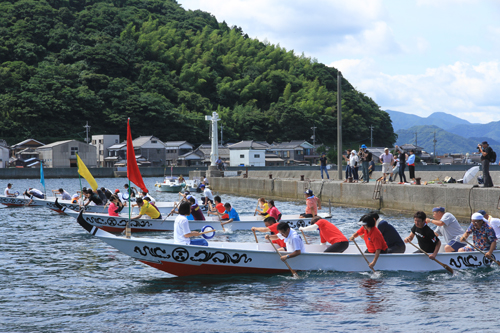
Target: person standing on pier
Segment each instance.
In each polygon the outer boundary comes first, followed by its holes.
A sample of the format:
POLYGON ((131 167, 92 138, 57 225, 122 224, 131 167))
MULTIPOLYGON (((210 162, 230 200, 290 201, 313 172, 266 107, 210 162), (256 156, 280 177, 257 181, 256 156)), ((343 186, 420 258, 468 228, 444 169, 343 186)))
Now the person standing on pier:
MULTIPOLYGON (((385 184, 386 180, 386 176, 387 174, 392 175, 392 164, 394 163, 394 159, 392 154, 390 153, 388 148, 385 148, 383 153, 379 158, 382 164, 383 181, 385 184)), ((390 175, 389 181, 392 181, 392 177, 390 175)))
POLYGON ((306 202, 306 206, 305 213, 301 214, 300 217, 307 218, 311 218, 317 215, 318 211, 318 209, 321 209, 321 202, 319 198, 315 197, 312 190, 309 189, 305 191, 306 202))
POLYGON ((414 150, 410 150, 410 154, 407 160, 407 164, 409 168, 409 174, 410 180, 411 178, 414 183, 416 181, 415 176, 415 160, 416 158, 414 150))
POLYGON ((353 177, 352 176, 352 175, 350 167, 350 163, 351 149, 347 149, 346 151, 346 155, 343 155, 344 158, 346 162, 346 165, 345 178, 344 182, 348 182, 348 179, 353 177))
POLYGON ((396 152, 397 155, 398 153, 399 161, 399 177, 400 181, 399 184, 403 184, 407 182, 406 177, 404 172, 406 167, 406 163, 407 155, 403 149, 402 149, 397 145, 395 146, 396 152))
POLYGON ((363 177, 363 183, 368 183, 369 181, 370 176, 369 165, 372 160, 372 153, 367 150, 367 147, 365 144, 361 145, 360 156, 360 157, 362 165, 363 177))
POLYGON ((321 177, 323 180, 323 170, 326 174, 328 180, 329 179, 329 175, 327 169, 327 159, 326 154, 324 151, 321 155, 320 160, 320 165, 321 177))
POLYGON ((487 141, 483 141, 482 143, 478 145, 478 149, 482 156, 481 157, 482 170, 483 172, 484 186, 485 188, 489 187, 493 187, 493 183, 489 172, 489 167, 491 162, 493 150, 492 149, 489 145, 487 141))

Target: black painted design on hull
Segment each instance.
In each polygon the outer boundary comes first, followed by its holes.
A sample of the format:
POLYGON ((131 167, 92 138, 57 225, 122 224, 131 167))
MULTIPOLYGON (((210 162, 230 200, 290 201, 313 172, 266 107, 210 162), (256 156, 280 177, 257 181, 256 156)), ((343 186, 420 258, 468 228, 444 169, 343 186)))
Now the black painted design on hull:
MULTIPOLYGON (((92 216, 88 216, 84 219, 91 224, 100 227, 106 226, 119 228, 121 227, 125 228, 127 223, 128 219, 117 218, 111 217, 105 218, 92 216)), ((153 225, 150 221, 146 220, 140 220, 136 219, 134 220, 130 220, 130 227, 135 228, 140 228, 153 227, 153 225)))
POLYGON ((168 254, 166 254, 166 250, 162 249, 159 247, 151 248, 148 246, 143 246, 142 251, 139 246, 134 247, 134 252, 137 253, 141 254, 143 256, 151 255, 151 256, 163 259, 169 259, 172 257, 168 254))
POLYGON ((287 221, 283 221, 283 220, 279 222, 286 222, 290 227, 295 229, 300 227, 304 227, 310 225, 310 220, 304 221, 305 220, 287 221))
POLYGON ((246 254, 241 254, 236 253, 231 256, 230 254, 224 252, 218 251, 212 253, 204 250, 200 250, 194 254, 195 255, 189 259, 196 262, 207 262, 211 260, 215 263, 231 263, 236 264, 243 260, 244 264, 252 261, 252 259, 248 258, 246 254))

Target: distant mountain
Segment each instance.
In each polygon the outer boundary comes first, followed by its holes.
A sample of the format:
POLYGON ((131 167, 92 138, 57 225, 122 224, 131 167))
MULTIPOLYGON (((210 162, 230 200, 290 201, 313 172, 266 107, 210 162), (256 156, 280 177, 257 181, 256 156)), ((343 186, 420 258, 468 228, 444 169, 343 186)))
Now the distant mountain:
MULTIPOLYGON (((436 131, 436 154, 441 155, 447 153, 464 153, 476 151, 477 144, 485 139, 471 138, 465 138, 459 135, 451 133, 437 126, 431 125, 424 125, 422 126, 414 126, 407 129, 401 129, 395 132, 398 136, 396 145, 401 145, 409 143, 414 144, 415 142, 415 132, 417 132, 417 145, 424 148, 425 151, 432 154, 434 150, 433 142, 434 138, 434 131, 436 131)), ((490 139, 488 141, 490 145, 495 146, 500 150, 500 142, 490 139)))
POLYGON ((460 126, 471 125, 471 123, 466 120, 457 117, 443 112, 436 112, 425 118, 414 115, 392 110, 386 110, 390 117, 391 118, 394 130, 397 131, 400 129, 407 129, 413 126, 419 126, 424 125, 433 126, 431 125, 437 126, 445 130, 448 130, 454 127, 460 126))
MULTIPOLYGON (((461 125, 457 125, 447 130, 451 133, 463 136, 470 138, 475 138, 477 142, 487 141, 491 144, 490 140, 500 141, 500 121, 495 122, 491 122, 486 124, 475 124, 461 125)), ((394 122, 393 125, 394 128, 394 122)))

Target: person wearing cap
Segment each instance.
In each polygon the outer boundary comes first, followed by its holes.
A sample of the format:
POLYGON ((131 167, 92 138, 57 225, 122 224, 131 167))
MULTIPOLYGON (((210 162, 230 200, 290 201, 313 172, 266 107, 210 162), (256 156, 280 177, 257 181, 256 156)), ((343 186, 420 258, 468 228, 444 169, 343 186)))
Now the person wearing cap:
POLYGON ((460 238, 464 232, 463 228, 460 225, 456 218, 450 213, 445 211, 445 207, 434 207, 433 210, 433 219, 427 218, 425 223, 429 224, 431 223, 437 226, 434 231, 437 236, 443 236, 445 244, 445 252, 456 252, 460 248, 467 244, 460 242, 460 238))
MULTIPOLYGON (((492 254, 496 247, 497 236, 496 235, 494 229, 487 224, 487 220, 482 215, 478 213, 474 213, 471 217, 471 224, 462 236, 460 241, 464 242, 468 238, 470 234, 473 234, 473 243, 475 247, 482 251, 487 251, 486 256, 490 259, 492 259, 492 254)), ((468 245, 459 249, 458 252, 465 252, 476 251, 476 249, 470 245, 468 245)))
POLYGON ((280 222, 277 227, 278 233, 275 235, 266 235, 265 238, 267 240, 273 240, 280 239, 284 241, 286 245, 286 251, 290 253, 284 255, 280 254, 282 262, 287 260, 287 259, 299 256, 301 254, 306 252, 304 244, 301 238, 295 230, 290 228, 287 222, 280 222))
POLYGON ((184 198, 180 201, 189 201, 190 198, 193 197, 195 201, 196 205, 198 205, 198 201, 196 197, 192 195, 191 195, 189 191, 185 191, 184 193, 180 192, 178 193, 184 198))
MULTIPOLYGON (((252 227, 251 230, 253 231, 266 232, 270 232, 274 235, 276 235, 279 233, 277 229, 278 224, 275 218, 271 216, 270 216, 264 219, 264 221, 265 227, 252 227)), ((286 243, 281 239, 278 238, 271 241, 279 246, 279 250, 285 251, 286 249, 286 243)))
POLYGON ((13 184, 9 183, 8 184, 4 191, 4 195, 7 197, 16 197, 16 196, 15 192, 11 191, 12 185, 13 184))
POLYGON ((500 235, 500 219, 496 218, 494 218, 488 214, 483 210, 479 210, 478 213, 482 215, 487 221, 488 225, 494 229, 495 233, 497 235, 497 239, 500 235))
MULTIPOLYGON (((405 243, 411 242, 416 235, 417 237, 419 246, 421 249, 429 254, 429 259, 435 259, 439 250, 441 246, 441 242, 438 237, 430 227, 426 223, 426 214, 421 211, 417 211, 414 215, 414 226, 412 227, 410 235, 406 238, 404 240, 405 243)), ((418 250, 413 253, 419 253, 422 251, 418 250)))
POLYGON ((73 204, 77 204, 79 199, 80 199, 80 196, 78 194, 74 194, 72 197, 71 202, 73 204))
POLYGON ((152 219, 161 219, 162 217, 159 211, 151 204, 146 200, 144 200, 141 198, 137 198, 136 201, 137 205, 140 209, 139 215, 132 217, 132 219, 138 219, 142 217, 143 215, 147 215, 152 219))
POLYGON ((355 150, 352 150, 349 162, 351 173, 353 177, 353 181, 356 182, 358 182, 359 178, 358 173, 359 163, 359 159, 357 155, 355 150))
POLYGON ((61 188, 57 191, 61 194, 61 199, 64 200, 71 200, 71 196, 68 192, 61 188))
POLYGON ((489 145, 487 141, 483 141, 482 143, 478 145, 478 149, 482 156, 481 157, 482 168, 484 183, 484 187, 493 187, 493 183, 489 172, 490 160, 491 154, 493 151, 491 147, 489 145))
POLYGON ((369 215, 373 217, 376 222, 375 226, 377 227, 382 234, 387 245, 388 246, 387 253, 404 253, 406 249, 405 244, 401 237, 395 228, 390 224, 386 221, 381 219, 377 212, 371 212, 369 215))
POLYGON ((392 165, 394 162, 394 158, 392 154, 390 153, 388 148, 386 148, 385 147, 383 155, 382 153, 379 158, 382 164, 382 168, 383 180, 384 184, 386 181, 386 174, 390 174, 389 182, 390 181, 392 181, 392 165))
POLYGON ((328 180, 329 179, 329 175, 327 169, 327 159, 326 154, 324 151, 321 155, 320 160, 320 165, 321 177, 323 180, 323 170, 326 174, 328 180))
POLYGON ((360 153, 359 153, 362 166, 363 176, 363 183, 368 183, 369 181, 370 172, 369 169, 369 165, 372 160, 372 153, 367 150, 367 147, 364 143, 361 147, 360 153))
POLYGON ((301 214, 300 213, 300 217, 307 218, 311 218, 317 215, 318 210, 318 206, 319 204, 319 209, 321 209, 321 202, 319 198, 315 197, 312 190, 309 189, 305 191, 306 202, 306 206, 305 213, 301 214))
POLYGON ((200 185, 200 186, 204 196, 202 199, 203 199, 203 205, 208 205, 209 202, 213 204, 214 202, 214 197, 212 192, 208 187, 203 184, 200 185))
POLYGON ((387 253, 388 246, 382 234, 378 229, 375 224, 375 219, 369 215, 365 215, 361 217, 359 224, 362 227, 356 231, 348 240, 353 241, 356 237, 363 236, 367 248, 365 253, 370 253, 375 254, 374 258, 370 264, 369 262, 369 268, 374 268, 375 265, 381 253, 387 253))
POLYGON ((314 231, 319 230, 320 236, 320 241, 322 245, 326 244, 327 242, 331 244, 324 252, 337 253, 343 253, 349 246, 349 241, 335 225, 325 219, 318 216, 314 216, 310 221, 311 225, 306 227, 299 227, 299 231, 314 231))

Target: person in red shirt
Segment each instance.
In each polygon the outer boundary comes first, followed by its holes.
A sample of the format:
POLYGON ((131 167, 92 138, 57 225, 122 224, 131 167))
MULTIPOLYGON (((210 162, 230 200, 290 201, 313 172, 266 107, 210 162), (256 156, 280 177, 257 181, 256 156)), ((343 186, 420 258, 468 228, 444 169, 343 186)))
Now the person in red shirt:
MULTIPOLYGON (((265 227, 251 227, 253 232, 257 231, 262 232, 270 232, 273 234, 277 235, 279 233, 278 232, 277 228, 279 223, 277 223, 275 218, 271 216, 267 217, 264 221, 265 227)), ((284 240, 277 238, 279 239, 273 240, 271 241, 276 244, 281 247, 277 250, 285 251, 286 249, 286 244, 284 240)))
POLYGON ((369 265, 370 269, 374 267, 381 253, 387 253, 387 249, 388 247, 384 239, 382 234, 375 225, 375 219, 369 215, 365 215, 361 217, 359 224, 362 227, 349 238, 353 242, 355 238, 359 236, 363 236, 367 249, 364 253, 375 253, 374 259, 369 265))
POLYGON ((349 246, 349 241, 335 225, 328 221, 318 216, 311 218, 311 225, 306 227, 300 227, 299 230, 304 231, 314 231, 319 229, 320 235, 320 240, 322 244, 328 243, 332 244, 323 252, 340 253, 345 251, 349 246))
MULTIPOLYGON (((222 214, 223 212, 224 214, 225 210, 224 204, 222 204, 220 196, 216 196, 214 197, 215 209, 212 208, 210 202, 209 204, 210 208, 208 212, 208 215, 218 215, 217 212, 217 211, 222 214)), ((221 216, 221 220, 228 220, 229 218, 228 214, 225 214, 221 216)))

